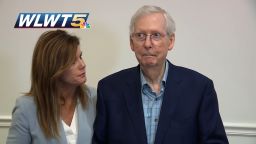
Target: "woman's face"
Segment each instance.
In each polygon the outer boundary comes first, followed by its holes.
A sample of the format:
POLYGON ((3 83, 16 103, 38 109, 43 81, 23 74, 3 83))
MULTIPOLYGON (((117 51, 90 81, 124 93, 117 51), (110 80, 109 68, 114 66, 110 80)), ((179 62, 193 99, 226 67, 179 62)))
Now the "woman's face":
POLYGON ((77 48, 77 49, 75 62, 73 63, 71 67, 66 70, 63 74, 61 78, 61 81, 65 84, 69 85, 78 86, 86 82, 86 73, 85 68, 86 66, 84 60, 82 58, 82 53, 80 49, 80 47, 77 48))

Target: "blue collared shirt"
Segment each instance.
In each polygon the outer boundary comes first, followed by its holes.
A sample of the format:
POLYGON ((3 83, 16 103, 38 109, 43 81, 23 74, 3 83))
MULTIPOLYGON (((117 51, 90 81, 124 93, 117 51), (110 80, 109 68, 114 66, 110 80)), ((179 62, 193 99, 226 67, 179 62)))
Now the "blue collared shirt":
POLYGON ((142 72, 143 71, 140 71, 141 81, 141 85, 142 87, 141 92, 143 105, 144 115, 145 124, 147 136, 147 140, 148 144, 153 144, 155 139, 155 135, 157 130, 157 127, 159 119, 160 111, 162 103, 164 91, 165 89, 165 85, 168 73, 169 66, 167 60, 165 63, 165 69, 163 77, 161 82, 160 91, 159 93, 154 92, 146 80, 142 72))

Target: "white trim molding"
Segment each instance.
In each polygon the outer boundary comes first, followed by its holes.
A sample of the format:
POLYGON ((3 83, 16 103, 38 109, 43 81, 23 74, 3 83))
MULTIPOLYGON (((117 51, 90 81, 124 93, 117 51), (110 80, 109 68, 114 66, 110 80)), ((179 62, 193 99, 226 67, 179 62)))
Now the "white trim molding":
POLYGON ((227 135, 232 136, 249 136, 256 137, 256 123, 240 123, 228 122, 224 122, 224 125, 227 135))
MULTIPOLYGON (((229 136, 239 136, 248 137, 248 136, 252 137, 256 137, 256 123, 245 123, 229 122, 224 122, 224 126, 227 134, 229 136)), ((9 128, 11 124, 11 116, 5 115, 0 116, 0 128, 9 128)))
POLYGON ((9 128, 11 124, 11 116, 5 115, 0 115, 0 128, 9 128))

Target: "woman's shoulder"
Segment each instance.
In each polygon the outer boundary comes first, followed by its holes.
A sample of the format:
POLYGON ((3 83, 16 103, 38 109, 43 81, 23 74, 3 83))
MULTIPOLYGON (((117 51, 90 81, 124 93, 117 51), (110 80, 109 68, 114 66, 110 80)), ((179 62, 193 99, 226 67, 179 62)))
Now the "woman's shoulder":
POLYGON ((18 123, 27 128, 31 123, 32 121, 36 119, 36 107, 32 96, 21 96, 16 99, 16 102, 12 112, 12 123, 14 124, 18 123))
POLYGON ((96 88, 95 88, 91 86, 86 86, 87 88, 87 93, 89 97, 96 97, 97 93, 96 88))
POLYGON ((32 96, 21 96, 17 98, 16 101, 16 106, 29 107, 34 107, 35 105, 34 101, 32 96))
POLYGON ((87 90, 87 94, 90 102, 92 102, 93 105, 96 105, 97 97, 97 93, 96 88, 95 88, 91 86, 86 86, 87 90))
MULTIPOLYGON (((32 96, 21 96, 16 99, 16 103, 14 109, 13 108, 13 113, 17 111, 22 112, 23 114, 23 112, 28 114, 30 112, 35 111, 36 107, 32 96)), ((32 114, 31 112, 30 114, 32 114)))

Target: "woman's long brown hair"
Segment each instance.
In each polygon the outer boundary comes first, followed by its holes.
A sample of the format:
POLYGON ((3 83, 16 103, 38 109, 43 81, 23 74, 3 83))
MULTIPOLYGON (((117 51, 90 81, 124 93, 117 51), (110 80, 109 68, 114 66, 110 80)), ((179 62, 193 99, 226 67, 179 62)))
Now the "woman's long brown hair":
MULTIPOLYGON (((37 109, 37 116, 39 124, 46 138, 59 138, 60 134, 59 132, 60 124, 60 101, 61 97, 60 93, 57 88, 57 84, 60 77, 63 73, 66 70, 72 65, 75 60, 76 52, 79 45, 79 41, 78 37, 69 34, 65 31, 61 30, 56 30, 52 31, 48 31, 42 34, 39 38, 35 46, 32 61, 31 82, 31 86, 30 90, 26 95, 33 96, 37 109)), ((83 84, 77 88, 78 99, 79 99, 83 108, 85 109, 87 104, 88 98, 86 91, 86 86, 83 84)))

